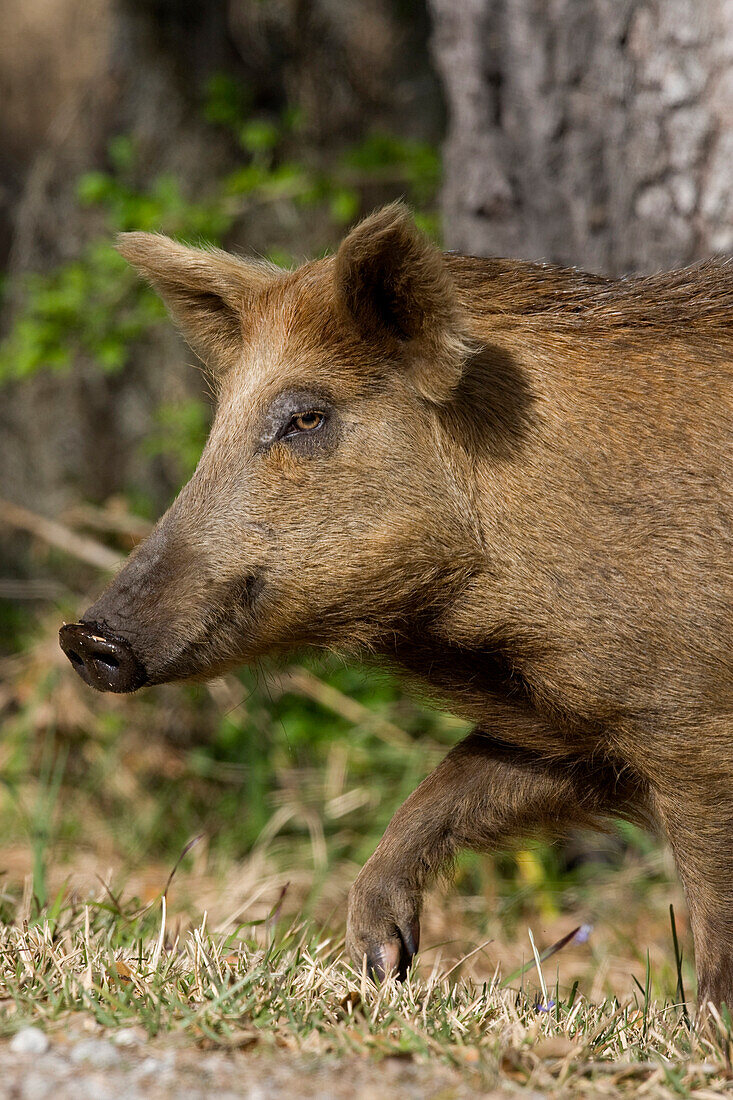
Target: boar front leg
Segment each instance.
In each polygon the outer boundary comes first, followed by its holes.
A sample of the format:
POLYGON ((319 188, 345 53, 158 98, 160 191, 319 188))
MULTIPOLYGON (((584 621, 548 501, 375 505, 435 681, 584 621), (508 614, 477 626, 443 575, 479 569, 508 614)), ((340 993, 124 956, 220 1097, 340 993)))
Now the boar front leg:
POLYGON ((476 731, 455 747, 394 815, 381 842, 356 879, 349 896, 346 946, 358 966, 366 958, 369 969, 380 979, 392 971, 403 979, 418 948, 422 895, 429 880, 446 868, 460 849, 487 850, 501 848, 522 834, 550 831, 556 834, 573 827, 596 824, 603 815, 637 816, 643 802, 643 789, 628 776, 623 780, 614 769, 593 767, 578 760, 543 759, 538 753, 517 748, 476 731))

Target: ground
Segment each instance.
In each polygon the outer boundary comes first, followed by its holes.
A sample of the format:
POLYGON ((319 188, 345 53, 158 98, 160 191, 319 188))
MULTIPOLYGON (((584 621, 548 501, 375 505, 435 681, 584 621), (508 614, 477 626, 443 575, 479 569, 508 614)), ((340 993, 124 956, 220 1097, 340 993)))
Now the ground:
POLYGON ((126 1031, 122 1048, 110 1041, 81 1039, 54 1043, 43 1055, 24 1055, 2 1050, 3 1081, 0 1085, 1 1100, 43 1100, 52 1095, 58 1100, 143 1100, 152 1096, 165 1100, 185 1096, 190 1100, 214 1096, 222 1100, 242 1097, 248 1100, 290 1100, 294 1097, 345 1100, 358 1096, 367 1100, 408 1100, 466 1098, 477 1095, 473 1085, 445 1066, 418 1065, 409 1060, 387 1057, 376 1066, 366 1058, 333 1059, 289 1054, 250 1055, 239 1053, 204 1053, 172 1047, 170 1043, 144 1043, 126 1031))
MULTIPOLYGON (((282 887, 264 918, 210 930, 208 914, 195 926, 161 895, 141 908, 100 883, 95 894, 73 901, 73 893, 30 923, 20 908, 16 922, 3 928, 0 941, 1 1098, 170 1097, 390 1097, 549 1096, 683 1096, 700 1100, 731 1091, 728 1019, 717 1016, 702 1030, 672 997, 665 1003, 651 998, 651 969, 647 970, 647 990, 633 982, 634 958, 627 957, 626 996, 610 995, 610 983, 623 986, 620 957, 612 955, 609 929, 580 926, 549 946, 538 928, 518 972, 503 977, 495 960, 513 957, 510 944, 463 944, 434 942, 460 910, 446 892, 433 894, 425 957, 405 985, 389 981, 378 987, 343 958, 342 943, 311 920, 285 919, 282 887)), ((191 873, 178 884, 179 895, 192 886, 191 873)), ((615 921, 609 893, 607 914, 615 921)))

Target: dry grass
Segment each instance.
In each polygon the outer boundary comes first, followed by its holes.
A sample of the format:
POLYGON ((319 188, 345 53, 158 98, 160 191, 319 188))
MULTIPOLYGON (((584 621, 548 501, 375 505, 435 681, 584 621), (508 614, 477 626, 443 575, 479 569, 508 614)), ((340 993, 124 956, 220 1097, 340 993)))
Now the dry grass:
POLYGON ((165 897, 143 912, 119 905, 105 890, 94 901, 53 907, 29 928, 26 921, 4 928, 0 940, 0 1030, 7 1035, 29 1021, 52 1031, 85 1021, 101 1034, 136 1025, 151 1036, 169 1032, 205 1049, 283 1049, 310 1055, 398 1057, 450 1064, 478 1086, 489 1088, 508 1081, 535 1089, 582 1095, 713 1096, 729 1089, 728 1027, 719 1019, 717 1038, 688 1029, 679 1008, 638 997, 621 1004, 610 998, 594 1004, 576 990, 565 996, 550 984, 550 973, 534 977, 524 990, 505 988, 498 974, 486 982, 456 975, 454 967, 438 964, 401 986, 390 980, 379 988, 344 962, 339 941, 317 934, 311 925, 278 922, 276 914, 250 929, 226 933, 208 930, 206 919, 182 932, 167 918, 165 897))

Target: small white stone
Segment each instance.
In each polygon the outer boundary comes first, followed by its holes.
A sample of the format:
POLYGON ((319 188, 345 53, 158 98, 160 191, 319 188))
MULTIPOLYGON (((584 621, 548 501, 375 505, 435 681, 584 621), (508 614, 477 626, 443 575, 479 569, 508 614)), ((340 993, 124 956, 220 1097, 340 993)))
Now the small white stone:
POLYGON ((139 1044, 144 1041, 138 1030, 132 1026, 128 1028, 123 1028, 113 1034, 113 1040, 116 1045, 122 1047, 131 1047, 139 1044))
POLYGON ((639 194, 635 206, 636 213, 645 220, 662 221, 670 216, 672 209, 672 201, 668 189, 661 185, 654 184, 647 187, 639 194))
POLYGON ((696 206, 698 192, 696 182, 688 176, 679 175, 672 178, 670 182, 670 186, 675 205, 678 211, 683 214, 691 214, 696 206))
POLYGON ((136 1076, 142 1078, 157 1074, 164 1068, 163 1063, 157 1058, 151 1056, 144 1059, 144 1061, 138 1065, 134 1072, 136 1076))
POLYGON ((24 1100, 47 1100, 58 1083, 45 1071, 40 1071, 32 1069, 25 1073, 20 1084, 20 1097, 24 1100))
POLYGON ((90 1038, 81 1040, 74 1045, 70 1052, 70 1059, 75 1065, 85 1062, 96 1068, 109 1068, 118 1064, 120 1060, 120 1055, 113 1045, 108 1041, 90 1038))
POLYGON ((44 1054, 48 1049, 50 1044, 48 1038, 45 1033, 38 1028, 34 1027, 26 1027, 17 1032, 10 1043, 10 1050, 15 1053, 30 1054, 44 1054))

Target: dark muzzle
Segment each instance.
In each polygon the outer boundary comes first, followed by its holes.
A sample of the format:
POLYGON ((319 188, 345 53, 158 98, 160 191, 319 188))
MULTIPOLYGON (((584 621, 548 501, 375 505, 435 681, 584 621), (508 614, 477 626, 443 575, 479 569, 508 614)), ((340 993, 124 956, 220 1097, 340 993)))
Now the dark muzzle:
POLYGON ((60 646, 78 673, 85 682, 97 690, 121 693, 133 692, 143 685, 147 679, 145 670, 135 655, 129 643, 92 623, 79 622, 65 625, 59 631, 60 646))

